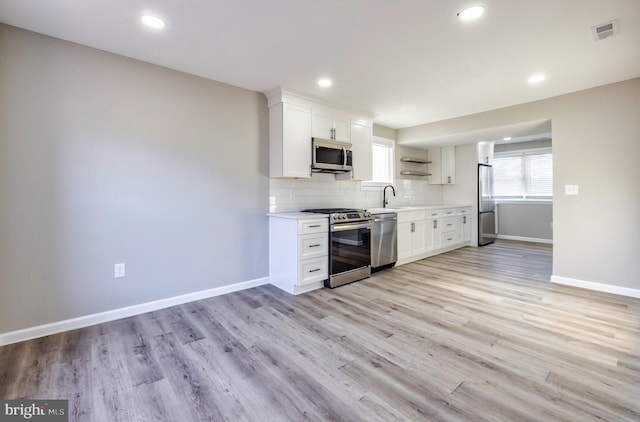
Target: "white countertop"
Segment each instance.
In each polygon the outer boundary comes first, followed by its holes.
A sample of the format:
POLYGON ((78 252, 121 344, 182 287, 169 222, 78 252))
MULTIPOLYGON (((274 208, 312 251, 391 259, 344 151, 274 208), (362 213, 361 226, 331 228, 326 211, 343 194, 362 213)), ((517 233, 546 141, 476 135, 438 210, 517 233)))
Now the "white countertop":
POLYGON ((324 218, 328 218, 328 215, 324 214, 313 213, 305 212, 281 212, 279 213, 268 213, 267 216, 275 218, 291 219, 300 220, 308 220, 324 218))
POLYGON ((425 210, 430 210, 443 209, 456 208, 471 207, 471 204, 440 204, 436 205, 409 206, 399 207, 373 208, 366 209, 373 214, 377 214, 387 212, 400 212, 404 211, 425 210))

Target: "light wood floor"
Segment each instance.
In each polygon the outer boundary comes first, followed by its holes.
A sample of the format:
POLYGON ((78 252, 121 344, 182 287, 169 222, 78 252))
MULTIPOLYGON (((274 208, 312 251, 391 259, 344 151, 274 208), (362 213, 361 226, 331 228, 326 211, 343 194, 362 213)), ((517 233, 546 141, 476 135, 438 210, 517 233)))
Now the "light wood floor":
POLYGON ((294 298, 272 286, 265 286, 109 323, 0 348, 0 398, 69 398, 71 421, 440 421, 640 421, 640 300, 549 284, 551 249, 547 246, 503 241, 483 248, 466 248, 376 274, 369 279, 332 290, 324 289, 294 298))

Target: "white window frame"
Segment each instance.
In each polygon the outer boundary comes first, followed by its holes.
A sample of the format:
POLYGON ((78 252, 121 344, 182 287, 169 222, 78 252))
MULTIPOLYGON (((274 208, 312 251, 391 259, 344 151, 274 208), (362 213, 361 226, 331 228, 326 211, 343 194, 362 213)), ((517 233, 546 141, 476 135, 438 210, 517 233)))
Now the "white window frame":
POLYGON ((372 158, 371 156, 372 177, 375 171, 374 167, 373 148, 376 144, 390 148, 390 161, 389 165, 390 167, 391 181, 378 181, 370 180, 361 182, 361 190, 382 190, 386 186, 395 182, 395 140, 381 137, 373 136, 372 139, 372 158))
MULTIPOLYGON (((524 168, 525 164, 524 156, 531 155, 551 154, 553 160, 552 148, 532 148, 530 149, 525 149, 501 152, 494 153, 494 158, 509 157, 521 157, 522 167, 523 165, 522 173, 523 175, 527 174, 524 168)), ((523 188, 524 195, 518 197, 512 196, 499 196, 494 193, 494 199, 498 202, 553 202, 553 190, 550 196, 535 196, 526 194, 526 189, 523 188)), ((525 184, 525 179, 523 178, 521 183, 525 184)), ((552 170, 552 179, 553 177, 553 168, 552 170)))

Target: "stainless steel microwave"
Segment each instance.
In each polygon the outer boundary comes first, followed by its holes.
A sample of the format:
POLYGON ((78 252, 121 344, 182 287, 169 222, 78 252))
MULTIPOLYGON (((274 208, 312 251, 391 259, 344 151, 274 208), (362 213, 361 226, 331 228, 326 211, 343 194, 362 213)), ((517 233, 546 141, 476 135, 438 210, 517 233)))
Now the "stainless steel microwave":
POLYGON ((339 173, 349 172, 353 170, 351 144, 349 143, 326 139, 312 138, 312 172, 339 173))

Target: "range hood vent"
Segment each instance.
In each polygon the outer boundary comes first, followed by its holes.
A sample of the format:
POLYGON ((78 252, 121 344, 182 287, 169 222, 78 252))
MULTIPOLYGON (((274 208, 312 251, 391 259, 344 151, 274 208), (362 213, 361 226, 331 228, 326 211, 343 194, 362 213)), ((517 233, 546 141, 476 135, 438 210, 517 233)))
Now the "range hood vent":
POLYGON ((595 41, 599 41, 614 35, 618 34, 619 30, 619 23, 618 19, 614 19, 614 20, 597 25, 592 27, 592 31, 595 41))

